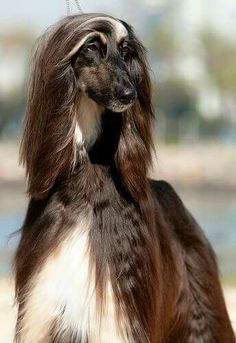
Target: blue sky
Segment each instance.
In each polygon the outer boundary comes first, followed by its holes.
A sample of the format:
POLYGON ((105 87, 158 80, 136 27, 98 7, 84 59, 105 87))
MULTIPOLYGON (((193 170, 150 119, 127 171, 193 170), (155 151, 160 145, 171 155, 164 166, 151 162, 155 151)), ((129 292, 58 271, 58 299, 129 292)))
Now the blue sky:
MULTIPOLYGON (((61 17, 67 14, 66 9, 66 0, 9 0, 11 1, 4 0, 0 0, 0 24, 7 26, 12 26, 20 24, 27 26, 31 25, 35 27, 45 27, 51 24, 61 17)), ((106 11, 106 9, 110 11, 121 8, 121 0, 80 0, 81 6, 84 12, 106 11)))
MULTIPOLYGON (((0 27, 12 27, 21 25, 27 27, 32 26, 32 30, 38 29, 40 30, 50 25, 66 14, 66 0, 0 0, 0 27)), ((232 37, 236 27, 236 0, 168 0, 178 3, 177 7, 185 8, 190 15, 196 16, 196 13, 203 12, 206 22, 210 21, 220 31, 228 31, 232 37)), ((142 20, 143 9, 153 12, 159 11, 161 7, 167 0, 79 0, 82 8, 84 12, 106 12, 122 18, 132 23, 132 19, 138 12, 138 21, 142 20)))

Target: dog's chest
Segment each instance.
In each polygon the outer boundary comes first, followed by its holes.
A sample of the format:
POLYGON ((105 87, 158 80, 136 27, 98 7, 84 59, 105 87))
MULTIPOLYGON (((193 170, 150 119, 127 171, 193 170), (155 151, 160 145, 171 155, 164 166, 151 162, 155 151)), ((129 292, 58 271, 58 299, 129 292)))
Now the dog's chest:
POLYGON ((69 341, 84 343, 122 343, 127 341, 119 331, 116 320, 114 298, 111 286, 109 280, 107 280, 106 290, 107 302, 105 309, 102 313, 98 311, 97 306, 94 277, 90 262, 89 255, 88 233, 89 233, 90 220, 82 218, 78 223, 74 229, 72 234, 70 234, 57 250, 52 253, 41 270, 34 278, 31 285, 25 309, 22 324, 22 342, 27 343, 50 342, 50 335, 58 334, 59 342, 64 342, 68 341, 68 337, 74 337, 69 341))

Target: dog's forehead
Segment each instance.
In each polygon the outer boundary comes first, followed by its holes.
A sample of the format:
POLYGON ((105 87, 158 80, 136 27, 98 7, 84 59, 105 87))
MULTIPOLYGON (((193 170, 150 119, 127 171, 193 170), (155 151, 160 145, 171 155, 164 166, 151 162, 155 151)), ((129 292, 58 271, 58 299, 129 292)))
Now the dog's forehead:
MULTIPOLYGON (((118 43, 128 36, 128 32, 126 28, 122 22, 114 18, 106 16, 96 16, 98 17, 91 18, 85 21, 80 25, 80 29, 85 29, 91 25, 89 24, 99 24, 103 23, 105 24, 109 23, 112 28, 113 32, 114 30, 116 40, 118 43)), ((106 42, 106 38, 102 31, 98 29, 94 28, 86 34, 72 49, 68 54, 65 59, 69 58, 75 54, 78 50, 86 41, 86 40, 95 35, 99 34, 102 40, 102 41, 106 42)))
POLYGON ((97 17, 89 19, 84 22, 84 25, 86 25, 90 23, 97 23, 95 22, 102 23, 102 22, 106 23, 108 22, 112 27, 112 28, 114 31, 116 36, 116 40, 119 42, 120 41, 128 35, 128 32, 126 28, 123 23, 119 20, 111 17, 103 16, 97 16, 97 17))

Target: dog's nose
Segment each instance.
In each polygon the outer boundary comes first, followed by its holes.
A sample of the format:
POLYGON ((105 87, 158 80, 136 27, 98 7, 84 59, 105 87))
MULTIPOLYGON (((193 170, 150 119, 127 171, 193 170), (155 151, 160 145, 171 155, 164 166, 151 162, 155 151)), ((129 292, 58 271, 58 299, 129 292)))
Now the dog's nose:
POLYGON ((133 86, 131 87, 122 89, 120 92, 119 97, 120 102, 122 102, 124 104, 128 104, 133 100, 136 98, 137 94, 136 90, 133 86))

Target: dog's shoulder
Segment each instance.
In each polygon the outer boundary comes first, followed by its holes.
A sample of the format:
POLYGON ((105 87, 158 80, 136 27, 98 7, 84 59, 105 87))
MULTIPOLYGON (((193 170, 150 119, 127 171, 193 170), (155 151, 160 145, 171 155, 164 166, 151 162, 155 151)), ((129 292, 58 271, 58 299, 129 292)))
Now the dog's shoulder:
POLYGON ((176 224, 182 223, 184 222, 193 224, 193 219, 189 212, 186 208, 181 199, 173 187, 167 181, 161 180, 155 180, 149 179, 150 187, 151 185, 152 192, 158 203, 163 212, 163 214, 166 220, 176 224))
POLYGON ((164 180, 157 180, 149 179, 149 182, 152 190, 156 196, 158 200, 161 205, 168 203, 168 205, 172 204, 179 205, 183 210, 184 205, 181 199, 171 184, 164 180))
POLYGON ((159 209, 161 208, 163 217, 164 217, 166 222, 169 223, 174 230, 176 236, 186 248, 190 248, 197 245, 202 245, 207 246, 211 250, 209 243, 203 231, 193 216, 187 208, 175 190, 168 182, 161 180, 149 180, 150 185, 153 192, 159 205, 160 205, 159 209))
POLYGON ((148 179, 149 182, 152 188, 156 193, 163 192, 175 192, 175 191, 171 184, 164 180, 160 180, 148 179))
POLYGON ((171 184, 164 180, 155 180, 149 179, 150 187, 151 185, 152 192, 161 208, 164 216, 167 221, 170 221, 176 225, 178 225, 181 223, 188 223, 192 225, 197 225, 195 221, 192 216, 186 208, 183 202, 171 184))

